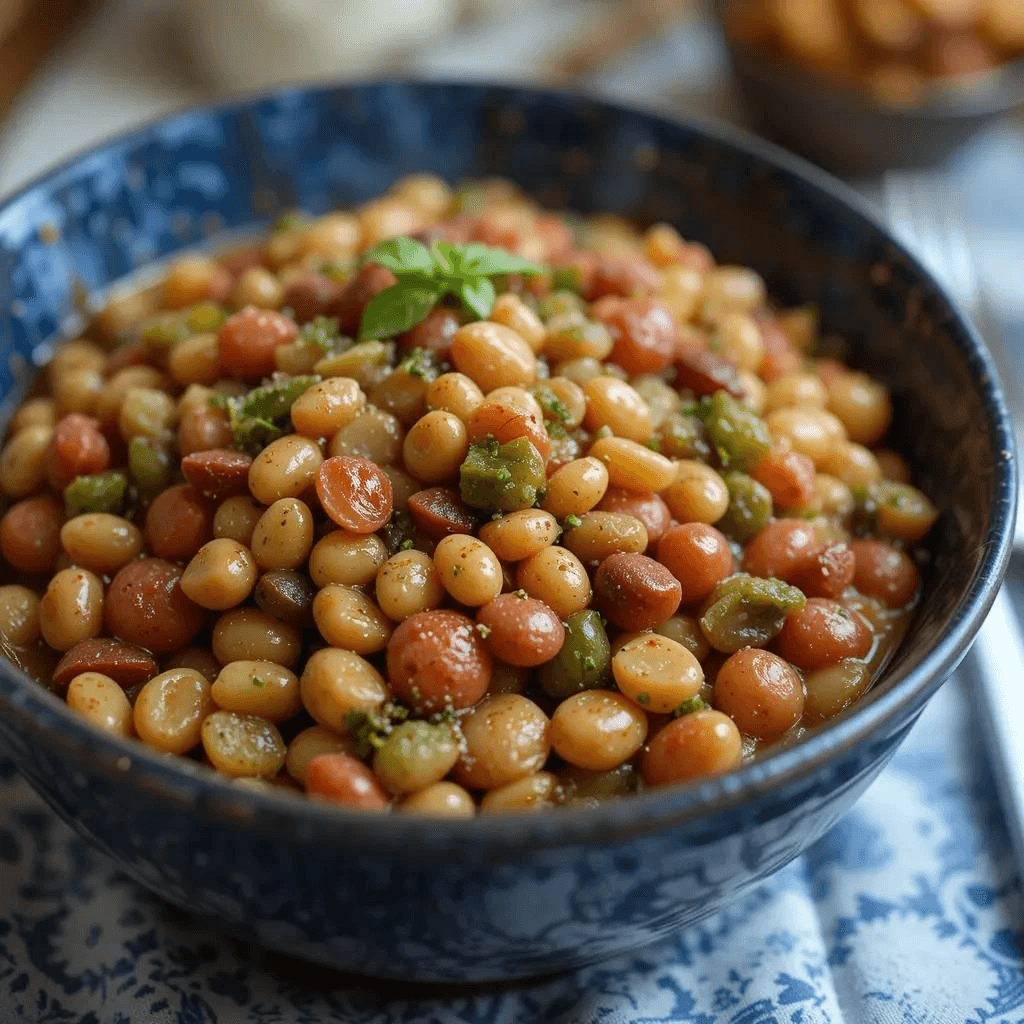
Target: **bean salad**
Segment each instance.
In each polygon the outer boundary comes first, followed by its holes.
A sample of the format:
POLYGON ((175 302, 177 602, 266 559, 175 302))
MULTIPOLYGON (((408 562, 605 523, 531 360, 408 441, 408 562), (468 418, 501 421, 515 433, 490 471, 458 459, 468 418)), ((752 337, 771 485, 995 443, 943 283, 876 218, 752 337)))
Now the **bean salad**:
POLYGON ((419 173, 355 211, 286 215, 258 245, 177 258, 155 284, 114 295, 77 338, 63 342, 10 422, 0 458, 0 640, 5 654, 98 728, 204 764, 243 785, 280 788, 352 808, 456 816, 584 803, 725 772, 794 742, 862 697, 900 640, 921 590, 919 545, 938 515, 901 456, 885 446, 893 400, 882 383, 824 353, 813 307, 779 308, 754 270, 725 264, 665 223, 642 229, 617 216, 552 215, 500 179, 458 186, 419 173))

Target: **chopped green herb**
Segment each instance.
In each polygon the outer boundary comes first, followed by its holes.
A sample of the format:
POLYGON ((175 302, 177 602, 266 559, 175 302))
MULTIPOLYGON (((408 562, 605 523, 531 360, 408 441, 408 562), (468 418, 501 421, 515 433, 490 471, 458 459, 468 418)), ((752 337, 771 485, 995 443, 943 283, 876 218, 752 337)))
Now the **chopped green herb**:
POLYGON ((463 570, 463 566, 456 564, 452 566, 452 572, 453 576, 459 576, 463 570))
POLYGON ((613 433, 611 427, 606 424, 602 426, 595 432, 594 436, 595 440, 612 437, 613 433))
POLYGON ((299 336, 299 342, 308 349, 315 350, 325 354, 343 348, 343 340, 340 335, 338 319, 324 316, 317 316, 303 327, 299 336))
POLYGON ((99 474, 78 476, 65 487, 63 494, 67 517, 71 517, 87 513, 116 513, 122 510, 128 482, 124 474, 116 471, 99 474))
POLYGON ((481 638, 486 639, 491 633, 493 629, 482 623, 476 624, 476 629, 481 638))
POLYGON ((579 516, 573 515, 568 515, 565 520, 565 527, 575 529, 582 525, 582 520, 579 516))
POLYGON ((420 378, 428 382, 435 380, 439 374, 437 357, 434 352, 417 346, 399 365, 399 369, 404 369, 409 375, 420 378))
POLYGON ((414 547, 414 543, 411 538, 407 538, 402 541, 399 547, 403 551, 412 549, 414 547))
POLYGON ((297 376, 279 380, 253 389, 244 395, 225 399, 213 399, 214 403, 227 409, 233 436, 234 447, 254 455, 285 433, 284 422, 294 401, 321 378, 314 376, 297 376))
POLYGON ((551 421, 560 426, 564 426, 571 419, 571 415, 567 407, 557 396, 549 385, 541 383, 531 387, 531 392, 541 406, 545 421, 551 421))
POLYGON ((662 447, 661 439, 656 435, 649 438, 645 443, 647 448, 656 452, 661 452, 662 447))
POLYGON ((258 688, 263 688, 266 684, 265 680, 257 676, 252 677, 252 686, 258 688))
POLYGON ((697 695, 682 702, 673 712, 673 717, 678 717, 698 711, 703 710, 707 707, 706 702, 698 695, 697 695))
POLYGON ((650 704, 651 699, 649 694, 645 692, 641 692, 637 694, 636 699, 638 703, 642 705, 646 705, 650 704))
POLYGON ((372 751, 381 747, 396 725, 408 719, 409 710, 402 705, 386 702, 377 709, 369 711, 350 711, 344 716, 343 724, 345 731, 355 739, 358 757, 367 757, 372 751))

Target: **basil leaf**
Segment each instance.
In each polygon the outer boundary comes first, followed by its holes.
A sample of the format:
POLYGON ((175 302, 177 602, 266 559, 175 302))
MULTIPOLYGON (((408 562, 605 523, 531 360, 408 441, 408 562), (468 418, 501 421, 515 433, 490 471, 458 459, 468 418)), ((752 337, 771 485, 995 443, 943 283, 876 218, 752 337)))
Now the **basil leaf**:
POLYGON ((434 267, 430 252, 419 242, 404 235, 378 243, 363 255, 364 262, 374 262, 399 274, 410 271, 417 271, 429 274, 433 273, 434 267))
POLYGON ((463 251, 463 264, 464 272, 476 276, 490 276, 504 274, 542 274, 545 268, 539 264, 531 262, 505 250, 478 245, 470 245, 463 251))
POLYGON ((460 297, 463 302, 479 319, 484 320, 489 316, 493 308, 496 296, 494 285, 489 278, 484 277, 463 282, 459 290, 460 297))
POLYGON ((436 239, 432 244, 431 251, 436 268, 440 269, 445 275, 455 273, 457 267, 461 261, 457 250, 452 244, 436 239))
POLYGON ((360 327, 360 340, 379 340, 400 334, 421 322, 430 312, 444 293, 444 287, 418 275, 416 279, 400 281, 371 299, 364 310, 360 327))

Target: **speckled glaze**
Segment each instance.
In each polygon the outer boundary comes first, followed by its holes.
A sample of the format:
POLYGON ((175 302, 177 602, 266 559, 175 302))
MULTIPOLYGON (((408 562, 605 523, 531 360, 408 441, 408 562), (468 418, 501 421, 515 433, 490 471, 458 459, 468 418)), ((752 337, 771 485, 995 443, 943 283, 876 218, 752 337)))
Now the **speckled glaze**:
POLYGON ((710 246, 722 261, 754 265, 782 301, 816 301, 825 327, 848 338, 847 358, 889 382, 897 403, 893 440, 910 458, 942 511, 925 575, 927 596, 886 678, 852 713, 788 751, 717 780, 652 793, 601 807, 451 822, 350 814, 287 796, 240 791, 192 763, 156 756, 135 744, 99 736, 52 696, 7 666, 0 671, 0 740, 24 774, 60 814, 137 879, 182 907, 286 952, 360 973, 405 979, 481 981, 549 973, 624 952, 712 913, 791 860, 832 825, 883 767, 929 698, 960 660, 989 606, 1007 561, 1016 490, 1009 424, 988 355, 937 286, 838 184, 777 151, 718 129, 676 123, 570 96, 493 87, 386 83, 315 91, 298 90, 176 116, 94 150, 43 177, 0 209, 0 390, 8 396, 46 355, 82 290, 96 292, 147 262, 204 241, 217 231, 257 227, 294 204, 317 212, 377 195, 404 173, 427 168, 453 180, 499 173, 514 178, 547 205, 665 220, 710 246))

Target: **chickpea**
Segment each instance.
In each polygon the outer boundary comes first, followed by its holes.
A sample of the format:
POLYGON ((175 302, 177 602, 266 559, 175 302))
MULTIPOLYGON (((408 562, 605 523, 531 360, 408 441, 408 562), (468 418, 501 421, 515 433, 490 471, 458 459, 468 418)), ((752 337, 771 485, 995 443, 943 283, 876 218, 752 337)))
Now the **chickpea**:
POLYGON ((508 327, 521 337, 535 354, 540 352, 545 342, 546 332, 544 325, 536 313, 525 304, 516 293, 507 292, 497 297, 489 317, 491 321, 508 327))
POLYGON ((506 385, 523 385, 532 383, 536 378, 537 370, 536 357, 527 342, 513 330, 501 324, 479 321, 461 327, 452 338, 451 357, 457 369, 477 382, 485 393, 506 385))
POLYGON ((403 456, 406 468, 415 477, 427 483, 440 483, 455 476, 466 456, 469 445, 466 425, 453 413, 441 410, 434 410, 426 414, 413 425, 406 436, 403 446, 403 456))
POLYGON ((597 359, 590 357, 581 357, 560 362, 557 367, 558 375, 574 383, 582 389, 589 380, 608 372, 604 365, 597 359))
POLYGON ((656 627, 654 632, 674 640, 685 647, 697 658, 698 662, 703 662, 707 657, 710 651, 710 645, 701 630, 697 619, 689 615, 680 614, 671 617, 656 627))
POLYGON ((114 426, 118 424, 121 408, 129 391, 136 388, 143 389, 162 390, 165 383, 163 375, 151 366, 130 366, 120 371, 107 381, 97 398, 94 414, 104 426, 114 426))
POLYGON ((589 455, 605 463, 611 484, 636 491, 660 492, 672 484, 676 476, 676 467, 673 461, 635 441, 627 438, 613 436, 600 438, 591 447, 589 455))
POLYGON ((841 480, 831 475, 823 473, 817 473, 815 479, 815 501, 823 515, 842 521, 848 520, 855 510, 855 500, 850 486, 841 480))
POLYGON ((315 622, 321 634, 329 644, 363 655, 377 653, 385 648, 393 630, 393 625, 380 609, 363 591, 352 588, 331 584, 318 591, 313 602, 313 613, 315 622))
POLYGON ((322 725, 314 725, 303 730, 294 737, 288 745, 285 764, 285 768, 290 777, 304 787, 307 781, 307 771, 309 763, 312 759, 323 754, 341 753, 352 756, 356 754, 357 744, 354 738, 346 734, 341 734, 322 725))
POLYGON ((494 599, 501 592, 503 581, 501 565, 493 553, 482 540, 463 534, 454 534, 445 537, 438 543, 434 555, 434 564, 444 586, 456 601, 470 607, 479 607, 494 599))
POLYGON ((300 680, 302 702, 308 712, 319 724, 340 732, 345 732, 345 718, 352 711, 374 711, 391 695, 388 687, 380 673, 356 653, 335 648, 323 648, 309 657, 300 680))
POLYGON ((220 673, 220 667, 210 650, 204 647, 191 646, 182 648, 166 658, 162 667, 165 672, 175 668, 185 668, 195 670, 212 684, 220 673))
POLYGON ((69 568, 60 571, 50 580, 39 607, 40 628, 43 638, 50 647, 58 651, 67 651, 82 641, 100 636, 103 631, 103 585, 93 573, 83 569, 69 568))
POLYGON ((180 581, 181 588, 189 598, 201 607, 216 610, 225 610, 236 606, 247 598, 256 582, 257 567, 252 554, 247 547, 230 538, 217 538, 203 545, 187 565, 180 581))
POLYGON ((473 708, 461 721, 464 744, 463 752, 453 772, 456 781, 472 789, 495 789, 539 771, 547 760, 550 748, 548 736, 549 720, 542 710, 528 698, 515 694, 500 694, 487 697, 473 708))
POLYGON ((298 498, 313 485, 318 469, 324 460, 319 445, 308 438, 293 434, 278 439, 262 450, 253 461, 249 471, 249 487, 255 499, 267 506, 284 497, 298 498))
POLYGON ((648 725, 646 713, 621 693, 598 689, 585 691, 569 697, 557 706, 551 720, 550 731, 551 745, 557 754, 571 764, 594 771, 610 770, 630 759, 642 746, 647 735, 648 725))
POLYGON ((136 734, 147 745, 168 753, 184 754, 199 744, 203 720, 216 709, 210 693, 210 684, 198 671, 178 667, 155 676, 142 687, 134 704, 133 721, 136 734))
POLYGON ((239 660, 260 660, 271 661, 289 668, 298 662, 301 651, 302 633, 294 627, 275 619, 258 609, 246 607, 230 610, 221 615, 213 629, 212 648, 215 656, 222 665, 239 660))
POLYGON ((531 596, 551 607, 559 617, 563 619, 583 609, 589 604, 592 592, 590 580, 584 567, 577 557, 564 547, 551 545, 521 562, 518 568, 516 579, 517 585, 531 596))
MULTIPOLYGON (((479 537, 492 551, 499 560, 506 562, 517 562, 532 556, 554 543, 558 535, 558 524, 552 513, 536 509, 523 509, 487 522, 480 528, 479 537)), ((598 463, 602 472, 605 467, 598 463)))
POLYGON ((290 497, 277 500, 262 514, 254 529, 251 543, 252 555, 261 570, 284 569, 296 569, 305 565, 313 545, 314 533, 313 513, 305 503, 295 498, 290 497))
POLYGON ((39 599, 35 593, 26 587, 15 584, 0 586, 0 631, 9 643, 17 647, 26 647, 34 643, 40 636, 39 599))
POLYGON ((724 480, 715 470, 696 460, 681 460, 677 463, 675 479, 662 495, 673 516, 682 523, 697 522, 712 524, 720 520, 727 510, 730 499, 729 492, 724 480))
POLYGON ((120 408, 118 422, 121 436, 127 442, 136 437, 154 438, 170 430, 176 419, 176 406, 173 399, 166 392, 153 388, 136 387, 128 390, 125 395, 120 408))
POLYGON ((133 709, 122 687, 108 676, 98 672, 85 672, 74 677, 69 684, 66 696, 67 705, 98 727, 107 732, 126 737, 133 733, 133 709))
POLYGON ((46 470, 45 455, 54 434, 53 426, 41 424, 27 426, 14 434, 4 447, 0 459, 0 488, 8 497, 16 499, 26 497, 43 488, 46 482, 46 470))
POLYGON ((586 396, 581 386, 567 377, 556 376, 533 385, 533 394, 550 406, 552 397, 559 405, 553 409, 555 417, 566 430, 572 430, 582 425, 586 410, 586 396))
POLYGON ((332 456, 347 455, 365 458, 381 466, 387 466, 397 462, 401 454, 403 436, 401 427, 396 417, 368 405, 363 411, 340 428, 331 439, 328 445, 328 454, 332 456))
POLYGON ((373 581, 388 557, 387 549, 382 540, 374 534, 357 534, 341 529, 330 532, 315 544, 309 556, 309 574, 318 588, 333 584, 353 587, 366 585, 373 581))
POLYGON ((226 499, 215 511, 213 527, 214 536, 218 538, 229 538, 248 548, 251 544, 254 530, 265 509, 246 494, 226 499))
POLYGON ((475 806, 472 798, 466 790, 452 782, 442 781, 406 796, 398 806, 400 811, 447 817, 469 818, 475 816, 475 806))
POLYGON ((441 217, 450 209, 453 197, 452 190, 443 179, 428 173, 410 174, 403 178, 392 187, 391 194, 406 201, 430 217, 441 217))
POLYGON ((309 387, 291 406, 291 416, 294 428, 298 434, 312 439, 333 437, 341 428, 353 420, 366 403, 366 397, 355 380, 343 377, 331 377, 309 387))
POLYGON ((542 503, 542 508, 559 520, 571 515, 581 516, 595 507, 603 499, 609 484, 609 469, 602 460, 591 456, 571 461, 559 469, 548 479, 547 493, 542 503))
POLYGON ((662 273, 662 285, 660 299, 669 309, 677 323, 684 324, 693 319, 699 308, 702 294, 704 290, 704 276, 698 269, 688 266, 679 265, 665 267, 662 273))
POLYGON ((355 252, 359 241, 359 219, 352 214, 341 212, 334 212, 318 218, 309 225, 299 230, 299 248, 303 253, 332 258, 344 258, 355 252))
POLYGON ((756 373, 765 355, 765 346, 759 326, 750 315, 743 313, 726 313, 717 323, 716 339, 720 347, 719 351, 741 371, 756 373))
POLYGON ((588 358, 599 360, 607 359, 613 350, 614 340, 607 326, 603 323, 588 320, 582 313, 572 312, 552 316, 547 323, 543 350, 548 359, 556 362, 588 358))
POLYGON ((736 266, 720 266, 711 270, 706 277, 702 299, 711 316, 733 311, 749 313, 757 309, 764 304, 766 297, 766 288, 763 280, 754 270, 736 266))
POLYGON ((424 552, 413 549, 396 553, 381 566, 377 574, 375 594, 380 610, 392 620, 399 622, 417 613, 439 607, 445 596, 445 587, 432 558, 424 552))
POLYGON ((65 551, 75 564, 99 574, 112 575, 141 553, 143 545, 142 533, 133 523, 121 517, 105 513, 87 513, 68 520, 61 529, 61 542, 65 551))
POLYGON ((454 372, 444 374, 428 385, 426 396, 427 409, 451 412, 466 424, 484 400, 484 395, 479 386, 469 377, 462 373, 454 372))

